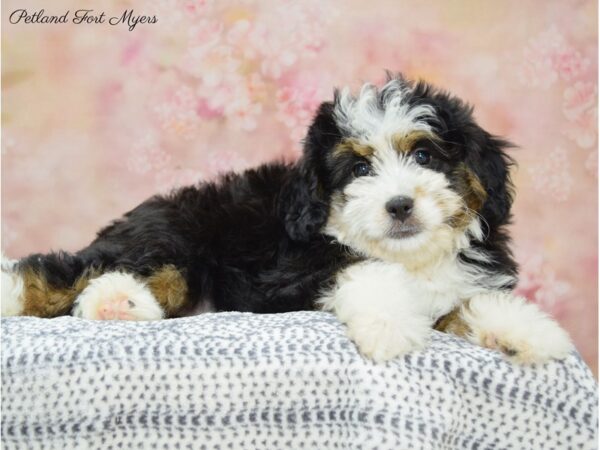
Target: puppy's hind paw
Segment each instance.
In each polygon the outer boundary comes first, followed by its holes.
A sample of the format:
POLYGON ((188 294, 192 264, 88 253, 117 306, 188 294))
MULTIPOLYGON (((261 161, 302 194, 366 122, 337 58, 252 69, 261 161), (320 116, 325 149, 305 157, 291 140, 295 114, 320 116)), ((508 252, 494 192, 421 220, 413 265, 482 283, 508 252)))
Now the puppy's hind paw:
POLYGON ((0 314, 2 317, 22 315, 24 308, 24 302, 23 298, 24 284, 23 280, 20 275, 8 267, 2 267, 0 274, 1 295, 0 300, 0 314))
POLYGON ((574 348, 567 333, 557 323, 534 304, 528 303, 525 299, 506 292, 494 292, 473 297, 464 311, 465 317, 471 329, 470 340, 481 346, 502 352, 510 360, 517 363, 526 364, 543 363, 552 359, 563 359, 574 348))
POLYGON ((104 274, 96 279, 91 280, 89 285, 84 289, 77 299, 72 312, 73 316, 95 320, 160 320, 164 316, 163 310, 148 288, 141 282, 137 280, 130 274, 117 272, 104 274))

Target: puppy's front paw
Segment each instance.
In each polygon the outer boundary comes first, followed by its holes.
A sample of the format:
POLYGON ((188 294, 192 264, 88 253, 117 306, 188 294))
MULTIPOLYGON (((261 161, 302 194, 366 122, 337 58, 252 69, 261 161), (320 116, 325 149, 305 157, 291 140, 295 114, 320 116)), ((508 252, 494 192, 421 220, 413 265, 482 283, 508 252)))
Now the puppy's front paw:
POLYGON ((411 321, 397 321, 387 318, 366 315, 347 321, 347 332, 350 339, 354 341, 360 352, 364 356, 377 362, 383 362, 424 347, 430 332, 430 326, 425 318, 416 317, 411 321))
POLYGON ((163 310, 148 288, 141 282, 137 280, 130 274, 117 272, 104 274, 96 279, 91 280, 89 284, 78 297, 72 311, 73 316, 95 320, 160 320, 163 316, 163 310))
POLYGON ((464 311, 465 318, 471 329, 470 340, 481 346, 500 351, 509 359, 515 362, 525 364, 542 363, 552 359, 561 359, 567 356, 573 347, 568 334, 552 319, 534 304, 528 303, 525 299, 506 292, 493 292, 473 297, 464 311))

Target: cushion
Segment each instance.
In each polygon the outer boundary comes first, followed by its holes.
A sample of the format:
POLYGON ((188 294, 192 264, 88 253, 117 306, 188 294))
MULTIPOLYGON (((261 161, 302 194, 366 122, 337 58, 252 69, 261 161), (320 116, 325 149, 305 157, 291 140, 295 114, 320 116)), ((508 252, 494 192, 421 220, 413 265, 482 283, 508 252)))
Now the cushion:
POLYGON ((375 448, 380 449, 596 449, 597 425, 597 382, 579 355, 574 352, 565 360, 534 367, 519 367, 505 361, 498 353, 475 346, 456 337, 434 331, 428 348, 380 365, 363 358, 346 336, 344 327, 333 315, 321 312, 300 312, 283 314, 218 313, 153 322, 91 321, 70 317, 43 319, 26 317, 2 318, 2 448, 193 449, 375 448))

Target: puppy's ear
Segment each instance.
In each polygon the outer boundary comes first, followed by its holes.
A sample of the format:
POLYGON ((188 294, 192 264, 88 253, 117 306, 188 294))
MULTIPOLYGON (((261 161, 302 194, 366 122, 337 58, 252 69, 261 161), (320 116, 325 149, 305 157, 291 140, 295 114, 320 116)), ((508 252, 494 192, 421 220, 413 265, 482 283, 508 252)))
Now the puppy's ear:
POLYGON ((282 190, 280 208, 287 233, 293 240, 306 241, 318 234, 327 221, 328 214, 330 193, 326 182, 327 178, 326 159, 328 153, 340 138, 340 133, 333 116, 333 103, 328 102, 321 104, 311 125, 304 143, 304 150, 303 155, 293 168, 291 175, 282 190))
POLYGON ((321 190, 315 172, 303 162, 299 162, 287 183, 283 188, 280 204, 281 214, 283 218, 286 231, 292 240, 305 242, 317 234, 326 223, 328 214, 328 205, 321 190))
POLYGON ((493 136, 475 125, 476 129, 467 143, 467 151, 466 162, 478 177, 486 191, 487 197, 480 212, 492 228, 508 223, 510 219, 510 210, 513 202, 514 188, 510 175, 510 169, 514 162, 511 157, 506 154, 505 150, 514 146, 508 142, 493 136))
MULTIPOLYGON (((505 152, 507 148, 515 147, 508 142, 493 136, 483 129, 473 119, 473 108, 461 100, 442 91, 438 91, 433 97, 438 116, 434 125, 438 128, 444 140, 450 143, 458 144, 464 152, 465 163, 475 174, 483 186, 486 192, 486 197, 479 212, 491 227, 495 228, 509 222, 514 190, 510 175, 510 167, 515 163, 505 152)), ((418 83, 414 90, 414 101, 419 101, 431 94, 432 88, 425 83, 418 83)))

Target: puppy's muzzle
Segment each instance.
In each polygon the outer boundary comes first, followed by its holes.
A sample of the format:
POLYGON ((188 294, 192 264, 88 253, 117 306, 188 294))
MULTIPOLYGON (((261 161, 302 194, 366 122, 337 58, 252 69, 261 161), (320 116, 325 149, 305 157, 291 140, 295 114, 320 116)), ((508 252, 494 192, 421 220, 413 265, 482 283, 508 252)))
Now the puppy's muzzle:
POLYGON ((414 212, 415 207, 413 198, 405 196, 396 196, 391 199, 385 204, 385 208, 391 219, 392 219, 390 227, 387 232, 387 236, 394 239, 401 239, 410 237, 416 235, 421 231, 422 227, 420 223, 417 219, 414 212))

